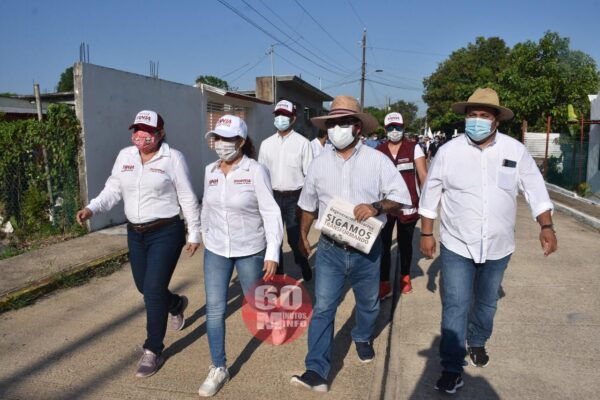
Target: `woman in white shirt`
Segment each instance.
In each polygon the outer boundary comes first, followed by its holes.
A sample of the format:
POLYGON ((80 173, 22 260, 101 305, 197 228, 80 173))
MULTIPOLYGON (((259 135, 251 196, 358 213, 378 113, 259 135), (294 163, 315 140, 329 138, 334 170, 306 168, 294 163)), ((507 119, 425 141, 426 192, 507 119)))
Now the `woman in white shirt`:
POLYGON ((200 244, 200 223, 198 201, 192 187, 186 162, 183 154, 169 146, 165 141, 164 121, 160 115, 154 111, 144 110, 139 112, 130 128, 134 130, 132 137, 133 146, 127 147, 120 151, 103 191, 76 215, 80 225, 95 214, 109 211, 123 198, 127 221, 129 256, 133 277, 137 288, 144 296, 147 320, 147 338, 143 346, 144 352, 138 365, 136 377, 148 377, 154 374, 164 362, 162 354, 168 314, 171 313, 171 330, 181 330, 185 324, 184 311, 187 305, 187 298, 170 292, 168 286, 181 252, 186 242, 184 223, 178 215, 181 209, 188 224, 188 244, 186 249, 192 256, 200 244))
POLYGON ((225 316, 229 283, 235 266, 244 294, 261 278, 268 279, 276 273, 283 233, 281 213, 273 197, 270 178, 266 167, 252 159, 254 149, 247 135, 247 126, 241 118, 231 115, 225 115, 218 120, 215 129, 206 134, 210 147, 218 153, 219 160, 206 166, 201 216, 203 241, 205 246, 204 262, 207 320, 207 332, 212 361, 208 376, 199 389, 199 394, 204 397, 213 396, 229 378, 226 362, 224 341, 225 337, 225 316))

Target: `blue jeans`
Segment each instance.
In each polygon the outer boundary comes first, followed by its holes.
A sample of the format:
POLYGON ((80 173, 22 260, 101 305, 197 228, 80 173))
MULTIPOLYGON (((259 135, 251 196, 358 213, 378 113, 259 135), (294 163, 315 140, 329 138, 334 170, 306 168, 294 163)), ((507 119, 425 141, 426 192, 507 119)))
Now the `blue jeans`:
MULTIPOLYGON (((275 191, 274 198, 280 208, 282 217, 283 224, 285 225, 288 243, 292 251, 295 263, 303 268, 310 268, 307 258, 302 255, 299 249, 300 231, 299 220, 297 214, 297 205, 300 194, 292 196, 284 196, 278 195, 275 191)), ((278 274, 284 274, 283 255, 283 251, 281 251, 280 260, 277 271, 278 274)))
POLYGON ((131 268, 135 284, 139 292, 143 294, 147 319, 146 323, 147 337, 143 347, 157 354, 161 353, 164 347, 163 341, 166 331, 168 314, 178 314, 181 310, 182 304, 181 297, 170 292, 168 287, 182 249, 185 244, 185 228, 183 220, 178 220, 153 231, 141 233, 128 229, 128 243, 131 268))
POLYGON ((206 320, 209 345, 213 365, 217 367, 226 367, 225 342, 225 316, 227 305, 227 294, 234 267, 235 265, 244 296, 252 285, 261 279, 263 275, 262 269, 264 265, 264 251, 248 256, 230 258, 218 255, 206 249, 204 255, 204 273, 206 300, 206 320))
POLYGON ((330 372, 334 337, 334 322, 337 309, 342 297, 346 279, 350 282, 355 298, 355 325, 351 333, 352 339, 356 342, 368 342, 372 340, 379 311, 379 300, 378 296, 380 271, 381 243, 380 238, 375 242, 369 255, 356 251, 349 252, 333 244, 327 239, 321 237, 317 247, 315 270, 316 274, 315 289, 315 303, 308 333, 308 353, 305 360, 306 369, 317 373, 326 380, 330 372))
POLYGON ((482 347, 491 336, 493 328, 493 321, 497 306, 500 286, 511 255, 497 260, 488 260, 484 263, 474 263, 472 259, 463 257, 449 250, 441 244, 441 275, 442 315, 440 353, 442 368, 447 371, 462 373, 466 354, 465 341, 471 347, 482 347))

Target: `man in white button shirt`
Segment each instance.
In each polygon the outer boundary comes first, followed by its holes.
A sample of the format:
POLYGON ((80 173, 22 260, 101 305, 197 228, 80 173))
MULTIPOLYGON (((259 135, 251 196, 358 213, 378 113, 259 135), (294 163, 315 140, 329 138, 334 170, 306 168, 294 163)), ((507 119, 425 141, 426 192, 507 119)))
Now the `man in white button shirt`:
POLYGON ((453 104, 453 111, 466 115, 466 133, 441 147, 430 167, 419 204, 421 219, 421 251, 428 258, 433 257, 437 245, 433 235, 433 224, 441 200, 440 242, 442 311, 440 354, 443 372, 435 388, 452 394, 464 384, 461 377, 467 349, 471 363, 478 367, 484 367, 490 362, 484 345, 491 336, 498 295, 504 272, 515 247, 514 233, 518 190, 520 188, 529 204, 533 217, 541 226, 539 238, 544 255, 548 256, 557 249, 557 240, 553 229, 551 212, 553 208, 540 172, 533 159, 520 142, 497 131, 500 121, 511 119, 514 112, 500 105, 497 93, 489 88, 479 88, 467 101, 453 104))
MULTIPOLYGON (((337 197, 354 205, 354 216, 357 221, 363 221, 373 216, 384 223, 386 213, 398 212, 402 204, 411 204, 410 194, 404 181, 391 161, 382 153, 361 143, 359 134, 374 132, 378 124, 375 118, 361 111, 358 102, 352 96, 338 96, 332 101, 330 115, 312 118, 313 124, 321 129, 326 130, 333 147, 326 149, 310 166, 298 205, 302 210, 301 230, 302 250, 307 256, 311 249, 307 234, 318 213, 322 219, 328 204, 337 197)), ((376 322, 379 312, 379 285, 381 250, 381 239, 377 238, 368 255, 321 234, 316 254, 315 304, 308 334, 308 353, 305 360, 306 373, 292 377, 291 384, 322 392, 327 391, 333 349, 334 325, 336 311, 344 293, 345 284, 350 282, 356 302, 356 323, 351 333, 359 360, 364 363, 371 362, 375 356, 372 341, 376 322)))
MULTIPOLYGON (((297 209, 297 205, 307 171, 313 157, 310 141, 300 134, 293 130, 293 126, 296 121, 296 108, 290 101, 282 100, 277 103, 274 112, 274 122, 277 132, 263 141, 260 147, 258 161, 266 166, 270 174, 274 198, 281 210, 282 218, 286 228, 288 243, 292 250, 295 262, 301 268, 303 279, 309 282, 312 278, 312 272, 307 258, 302 255, 298 249, 299 237, 299 225, 297 209)), ((284 273, 283 256, 281 253, 277 273, 280 274, 284 273)))
POLYGON ((324 149, 331 146, 331 145, 328 141, 327 136, 327 132, 326 132, 319 130, 318 136, 311 141, 311 146, 313 154, 313 158, 317 157, 322 153, 324 149))

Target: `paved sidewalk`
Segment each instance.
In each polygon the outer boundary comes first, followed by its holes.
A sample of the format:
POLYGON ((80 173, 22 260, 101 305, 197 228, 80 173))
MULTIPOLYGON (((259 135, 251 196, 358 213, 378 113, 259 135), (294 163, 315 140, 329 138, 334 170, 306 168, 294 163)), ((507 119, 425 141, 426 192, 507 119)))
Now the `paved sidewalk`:
MULTIPOLYGON (((597 398, 598 371, 600 367, 600 248, 600 233, 559 212, 555 213, 554 220, 559 242, 558 252, 545 259, 542 255, 538 238, 539 228, 533 221, 525 203, 520 200, 516 230, 517 246, 504 278, 493 335, 488 345, 491 362, 485 369, 467 367, 464 376, 465 385, 456 396, 457 399, 586 399, 597 398)), ((401 298, 394 317, 385 394, 385 399, 449 399, 448 395, 443 395, 432 389, 441 372, 438 354, 441 307, 439 292, 439 260, 419 259, 418 253, 412 269, 414 292, 401 298)), ((418 248, 418 228, 413 245, 418 248)))
MULTIPOLYGON (((134 288, 129 265, 107 277, 92 279, 87 285, 55 292, 28 307, 0 314, 0 352, 3 361, 0 365, 0 399, 42 399, 197 399, 197 388, 206 376, 210 360, 206 334, 202 255, 201 250, 194 256, 182 255, 171 284, 172 290, 190 298, 185 329, 179 332, 167 332, 165 344, 166 363, 156 375, 147 379, 136 379, 134 374, 139 354, 138 349, 145 337, 145 316, 142 297, 134 288)), ((292 374, 303 372, 306 349, 306 334, 293 343, 276 347, 254 339, 244 325, 241 316, 241 289, 235 278, 230 288, 227 324, 226 348, 232 379, 216 397, 223 399, 301 399, 324 398, 318 394, 289 385, 292 374)), ((388 339, 389 301, 381 314, 375 345, 377 356, 373 363, 361 364, 356 355, 350 335, 354 322, 354 297, 349 291, 339 307, 336 320, 335 349, 330 399, 379 399, 388 339)), ((111 238, 96 239, 88 245, 100 248, 111 238)), ((286 246, 286 265, 293 265, 291 254, 286 246)), ((316 243, 316 232, 312 231, 311 242, 316 243)), ((299 271, 293 271, 292 275, 299 279, 299 271)), ((312 292, 313 282, 306 286, 312 292)))

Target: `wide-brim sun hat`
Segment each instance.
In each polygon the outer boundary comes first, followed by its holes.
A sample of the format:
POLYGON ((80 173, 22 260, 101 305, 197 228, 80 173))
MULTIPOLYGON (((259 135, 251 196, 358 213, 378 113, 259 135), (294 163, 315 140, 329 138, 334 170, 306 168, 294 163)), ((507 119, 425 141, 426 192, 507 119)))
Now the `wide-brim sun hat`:
POLYGON ((466 102, 459 102, 452 104, 452 109, 455 113, 462 114, 466 114, 467 107, 482 106, 493 108, 498 111, 497 118, 501 121, 512 119, 514 115, 513 111, 500 105, 499 97, 496 91, 490 88, 477 88, 474 92, 468 99, 466 102))
POLYGON ((328 115, 311 118, 311 122, 320 129, 325 131, 327 130, 326 123, 327 120, 351 116, 359 119, 362 123, 361 135, 367 135, 375 131, 379 125, 375 117, 365 112, 361 112, 359 102, 351 96, 341 95, 336 97, 335 97, 331 105, 331 109, 328 115))

